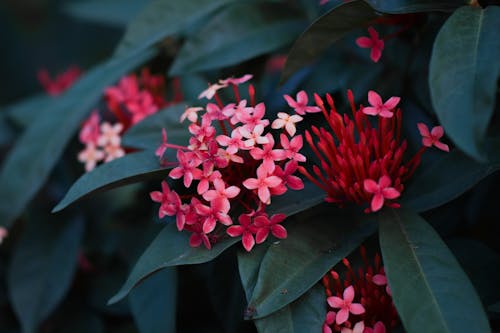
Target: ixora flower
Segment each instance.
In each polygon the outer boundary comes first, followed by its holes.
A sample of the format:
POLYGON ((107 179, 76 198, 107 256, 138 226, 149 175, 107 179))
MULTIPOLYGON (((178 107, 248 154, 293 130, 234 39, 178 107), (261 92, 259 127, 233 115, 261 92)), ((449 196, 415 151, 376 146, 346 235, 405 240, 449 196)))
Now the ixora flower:
POLYGON ((404 162, 404 154, 407 148, 406 140, 401 140, 401 131, 402 111, 396 107, 400 100, 400 97, 392 97, 384 104, 381 97, 374 91, 370 91, 368 97, 371 107, 355 107, 352 91, 347 91, 352 113, 352 119, 346 114, 341 115, 337 112, 332 96, 326 95, 327 106, 319 96, 315 95, 316 104, 322 111, 328 126, 319 128, 314 126, 305 132, 306 140, 319 160, 319 165, 314 165, 311 172, 302 166, 297 167, 302 174, 327 193, 326 201, 342 206, 350 202, 358 204, 368 203, 367 213, 379 211, 383 206, 398 208, 399 204, 395 201, 404 190, 404 183, 414 172, 420 162, 421 156, 428 147, 434 146, 447 152, 449 147, 438 140, 444 135, 442 127, 438 126, 429 131, 426 125, 420 123, 418 127, 423 137, 423 146, 408 162, 404 162), (370 121, 372 116, 376 117, 374 124, 370 121))
POLYGON ((390 332, 399 322, 398 315, 393 303, 384 268, 381 264, 381 258, 379 254, 375 255, 373 260, 368 259, 365 248, 361 246, 360 250, 363 261, 364 267, 353 268, 347 258, 342 261, 346 271, 341 274, 332 268, 322 279, 322 283, 325 289, 327 312, 323 326, 323 333, 339 332, 344 333, 383 333, 390 332))
POLYGON ((65 71, 59 74, 53 79, 50 77, 49 72, 45 69, 40 69, 37 74, 38 79, 41 84, 47 93, 52 96, 58 96, 69 88, 79 78, 81 74, 81 70, 76 66, 71 66, 65 71))
MULTIPOLYGON (((215 103, 208 103, 203 107, 189 107, 181 117, 181 122, 187 120, 191 123, 187 128, 191 135, 186 146, 167 143, 167 132, 162 130, 162 142, 156 151, 162 166, 171 167, 169 178, 179 181, 175 185, 185 188, 179 190, 180 195, 164 181, 161 190, 150 192, 151 200, 160 203, 159 217, 175 216, 178 230, 191 233, 189 243, 193 248, 202 245, 209 249, 219 240, 224 237, 241 237, 244 248, 249 251, 257 244, 264 242, 270 234, 279 239, 287 238, 287 231, 280 223, 287 217, 283 214, 276 214, 269 216, 265 209, 271 202, 273 196, 284 194, 288 189, 299 190, 304 187, 302 180, 293 174, 297 171, 298 163, 306 160, 299 152, 302 147, 302 137, 291 130, 291 125, 281 124, 272 127, 282 129, 277 142, 270 132, 270 121, 265 118, 266 107, 264 103, 255 103, 255 90, 251 84, 248 88, 249 100, 240 98, 239 85, 249 80, 252 75, 246 75, 240 78, 229 78, 212 85, 199 95, 200 98, 214 99, 215 103), (235 102, 224 104, 218 94, 219 89, 232 88, 235 102), (173 149, 177 151, 175 162, 163 159, 166 149, 173 149)), ((302 119, 281 117, 295 123, 302 119)))
POLYGON ((368 28, 369 37, 360 37, 356 39, 357 45, 362 48, 367 48, 371 49, 370 54, 372 61, 377 62, 379 61, 382 55, 382 52, 384 48, 384 40, 380 39, 377 31, 372 27, 368 28))
POLYGON ((182 97, 178 90, 178 84, 175 79, 172 84, 174 89, 174 98, 171 102, 164 99, 165 89, 165 81, 162 75, 152 75, 147 68, 142 70, 140 76, 133 74, 121 78, 116 86, 111 86, 105 89, 104 96, 108 107, 116 122, 102 121, 98 110, 94 110, 82 125, 79 136, 80 142, 86 146, 78 155, 78 160, 86 165, 84 169, 88 172, 94 169, 99 162, 108 162, 125 155, 125 150, 121 145, 121 137, 130 126, 155 113, 161 108, 181 101, 182 97))

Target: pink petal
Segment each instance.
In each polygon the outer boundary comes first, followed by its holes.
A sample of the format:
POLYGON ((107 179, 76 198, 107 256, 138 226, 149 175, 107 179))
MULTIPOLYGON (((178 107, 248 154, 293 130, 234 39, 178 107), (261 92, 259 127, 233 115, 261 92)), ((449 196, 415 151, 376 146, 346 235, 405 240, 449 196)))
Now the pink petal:
POLYGON ((259 181, 257 179, 253 178, 248 178, 242 183, 246 188, 251 190, 259 187, 259 181))
POLYGON ((287 232, 285 228, 281 225, 277 224, 272 226, 271 227, 271 231, 273 235, 274 236, 279 239, 285 239, 287 236, 287 232))
POLYGON ((434 139, 438 139, 442 137, 444 134, 444 130, 442 126, 435 126, 431 131, 431 135, 434 139))
POLYGON ((383 105, 382 100, 379 94, 372 90, 371 89, 368 93, 368 100, 371 105, 375 107, 377 107, 383 105))
POLYGON ((202 241, 202 240, 199 234, 193 233, 190 237, 189 241, 189 245, 192 247, 199 247, 201 245, 202 241))
POLYGON ((394 199, 399 197, 400 196, 400 192, 395 189, 396 188, 389 187, 382 190, 382 195, 383 193, 384 198, 389 199, 394 199))
POLYGON ((366 37, 360 37, 356 39, 356 43, 359 47, 366 48, 371 48, 373 44, 372 40, 370 38, 366 37))
POLYGON ((206 235, 207 234, 211 232, 215 229, 216 224, 216 220, 213 218, 207 218, 203 224, 203 231, 206 235))
POLYGON ((225 189, 225 194, 227 198, 233 198, 237 196, 240 192, 240 188, 239 188, 235 186, 231 186, 225 189))
POLYGON ((371 26, 368 28, 368 32, 371 38, 372 39, 377 40, 379 37, 379 35, 377 31, 371 26))
POLYGON ((255 241, 252 234, 248 232, 245 232, 242 238, 242 243, 244 247, 247 252, 251 251, 251 250, 255 244, 255 241))
POLYGON ((339 326, 340 325, 347 321, 349 317, 349 312, 347 309, 343 308, 337 312, 336 318, 336 322, 339 326))
POLYGON ((267 228, 261 228, 257 231, 256 236, 256 243, 259 244, 263 243, 267 238, 269 233, 269 229, 267 228))
POLYGON ((265 181, 268 187, 275 187, 282 183, 282 179, 280 177, 274 176, 268 176, 265 181))
POLYGON ((304 108, 305 112, 310 113, 317 113, 322 111, 321 108, 320 108, 316 106, 307 106, 304 108))
POLYGON ((157 191, 153 191, 155 192, 150 192, 150 197, 152 200, 153 201, 158 202, 162 202, 163 194, 164 193, 157 191))
POLYGON ((364 114, 370 115, 374 116, 379 114, 379 109, 375 107, 364 107, 362 110, 364 114))
POLYGON ((350 306, 350 312, 353 314, 358 315, 364 313, 365 313, 365 309, 362 304, 356 303, 352 303, 350 306))
POLYGON ((439 141, 436 141, 434 144, 435 147, 446 152, 449 152, 449 147, 448 145, 443 143, 439 141))
POLYGON ((343 307, 344 303, 343 299, 340 298, 335 296, 332 296, 327 298, 327 303, 333 308, 339 308, 343 307))
POLYGON ((382 49, 375 47, 374 46, 371 50, 370 55, 371 60, 376 63, 380 60, 382 53, 382 49))
POLYGON ((380 116, 384 118, 392 118, 393 116, 393 112, 392 112, 388 110, 383 110, 379 113, 379 117, 380 116))
POLYGON ((305 91, 303 90, 301 90, 301 91, 297 93, 297 103, 303 105, 307 105, 308 101, 308 97, 305 91))
POLYGON ((430 137, 422 137, 422 144, 427 147, 431 147, 432 146, 434 142, 433 141, 430 137))
POLYGON ((384 103, 384 106, 390 110, 394 109, 400 101, 400 97, 394 97, 394 96, 390 98, 384 103))
POLYGON ((380 193, 376 193, 378 194, 375 194, 371 202, 371 209, 374 213, 375 212, 381 209, 384 203, 384 198, 382 194, 380 193))
POLYGON ((330 327, 325 323, 324 325, 323 323, 323 331, 321 332, 326 333, 332 333, 332 331, 330 327))
POLYGON ((374 325, 374 329, 373 333, 386 333, 386 329, 384 323, 380 321, 379 321, 374 325))
POLYGON ((391 185, 392 181, 391 178, 386 175, 383 175, 379 180, 379 188, 383 189, 391 185))
POLYGON ((350 303, 354 298, 355 293, 354 290, 353 286, 349 286, 344 290, 343 295, 343 297, 344 301, 350 303))
POLYGON ((270 196, 270 192, 268 188, 269 187, 261 186, 258 189, 258 196, 261 201, 266 204, 269 202, 270 196))
POLYGON ((233 225, 228 228, 226 232, 228 232, 226 233, 232 237, 237 237, 241 235, 243 233, 244 229, 242 226, 238 225, 233 225))
POLYGON ((333 311, 328 311, 326 317, 325 322, 330 325, 334 323, 335 321, 336 313, 333 311))
POLYGON ((365 191, 369 193, 375 193, 379 191, 379 187, 377 183, 374 180, 370 179, 365 179, 363 183, 365 191))
POLYGON ((287 124, 286 122, 285 128, 287 132, 290 136, 294 136, 296 132, 296 129, 295 124, 291 123, 293 122, 288 122, 287 124))
POLYGON ((421 136, 426 137, 430 137, 430 133, 428 127, 423 123, 417 123, 417 126, 421 136))
POLYGON ((373 283, 379 286, 382 286, 387 284, 387 279, 385 275, 379 274, 377 274, 372 277, 372 279, 373 283))

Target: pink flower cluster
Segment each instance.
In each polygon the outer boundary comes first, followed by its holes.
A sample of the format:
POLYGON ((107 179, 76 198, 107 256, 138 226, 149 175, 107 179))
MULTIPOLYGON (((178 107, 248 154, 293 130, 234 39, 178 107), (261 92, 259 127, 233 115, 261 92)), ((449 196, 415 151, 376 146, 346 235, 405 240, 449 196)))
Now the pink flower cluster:
POLYGON ((299 171, 310 180, 327 193, 326 201, 343 205, 350 201, 358 204, 369 203, 366 212, 377 212, 385 205, 396 208, 400 205, 395 201, 404 189, 403 183, 411 176, 420 162, 421 156, 427 148, 432 146, 445 151, 449 151, 448 146, 439 140, 445 134, 441 126, 434 127, 430 132, 425 124, 419 122, 418 127, 423 139, 423 146, 410 161, 404 164, 403 159, 407 146, 406 140, 401 140, 401 129, 402 113, 397 107, 400 97, 391 97, 385 103, 375 91, 369 91, 368 96, 370 106, 355 108, 353 93, 349 90, 348 95, 352 113, 352 119, 346 114, 337 113, 332 96, 327 95, 327 106, 319 96, 315 95, 316 102, 326 121, 327 126, 319 128, 313 126, 311 132, 307 129, 304 136, 321 164, 312 166, 312 173, 300 165, 299 171), (370 120, 370 116, 375 116, 377 121, 375 126, 370 120))
POLYGON ((182 97, 179 92, 178 82, 174 79, 174 98, 172 102, 167 102, 164 97, 165 91, 165 81, 162 75, 152 75, 146 67, 141 72, 140 76, 133 74, 123 77, 116 86, 111 86, 105 89, 104 95, 111 117, 114 121, 102 120, 99 111, 94 111, 82 126, 79 137, 80 142, 86 146, 78 155, 78 160, 85 164, 85 169, 88 173, 100 162, 108 162, 124 155, 126 151, 121 145, 121 137, 128 128, 145 118, 155 113, 161 108, 180 101, 182 97))
POLYGON ((266 210, 273 196, 284 194, 288 189, 299 190, 304 186, 302 180, 294 175, 300 162, 304 162, 306 158, 300 153, 303 143, 302 135, 295 135, 295 123, 302 119, 287 117, 282 115, 271 124, 265 117, 266 107, 264 103, 255 104, 255 94, 252 84, 248 89, 249 99, 241 99, 238 85, 251 79, 252 75, 246 75, 240 78, 230 78, 209 86, 205 91, 200 94, 200 98, 215 99, 215 102, 209 102, 203 107, 189 107, 181 117, 181 121, 189 120, 188 130, 191 135, 187 147, 168 143, 166 130, 163 131, 163 141, 156 151, 163 166, 172 167, 168 177, 175 180, 182 180, 183 189, 178 191, 181 195, 171 188, 166 181, 162 182, 162 190, 151 192, 151 199, 161 204, 159 210, 159 217, 175 216, 178 230, 191 233, 189 242, 192 247, 197 247, 203 244, 208 249, 223 236, 241 237, 244 248, 249 252, 257 244, 264 242, 270 234, 281 239, 286 238, 287 234, 286 229, 280 224, 285 218, 284 214, 267 215, 266 210), (223 103, 217 91, 227 87, 232 87, 235 100, 231 103, 223 103), (176 161, 167 161, 162 157, 168 148, 177 150, 176 161), (269 131, 270 127, 276 129, 285 128, 277 139, 269 131), (239 216, 236 222, 231 216, 239 216))
POLYGON ((359 267, 357 273, 351 266, 350 262, 346 259, 342 261, 347 270, 342 276, 332 268, 323 278, 322 282, 325 289, 327 306, 327 312, 323 326, 323 333, 339 332, 344 333, 384 333, 388 332, 397 325, 399 321, 397 313, 393 303, 390 290, 381 261, 380 255, 376 254, 372 263, 367 259, 365 247, 361 247, 360 251, 365 267, 359 267))
POLYGON ((57 96, 65 91, 79 78, 81 74, 81 70, 75 66, 71 66, 65 71, 59 74, 53 79, 50 77, 49 72, 45 69, 40 69, 37 74, 38 79, 41 84, 45 90, 47 94, 53 96, 57 96))

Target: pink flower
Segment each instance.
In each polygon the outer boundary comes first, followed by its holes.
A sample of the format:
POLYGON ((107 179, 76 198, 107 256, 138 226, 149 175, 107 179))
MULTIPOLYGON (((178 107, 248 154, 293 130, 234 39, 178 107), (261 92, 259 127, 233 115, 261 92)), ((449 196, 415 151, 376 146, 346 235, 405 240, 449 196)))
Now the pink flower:
POLYGON ((240 192, 240 188, 233 186, 226 187, 225 182, 219 178, 214 180, 213 184, 215 189, 213 190, 209 190, 203 194, 203 198, 208 201, 212 201, 214 200, 222 202, 221 207, 227 212, 230 208, 230 204, 229 200, 237 196, 240 192))
POLYGON ((218 90, 224 88, 228 86, 225 84, 211 84, 213 85, 209 85, 209 87, 201 93, 199 94, 198 99, 205 98, 210 99, 208 100, 212 99, 218 90))
POLYGON ((230 154, 234 154, 238 152, 238 151, 244 144, 242 140, 242 136, 239 130, 238 129, 234 129, 231 133, 231 137, 224 135, 219 135, 216 137, 216 141, 222 146, 227 146, 226 151, 230 154))
POLYGON ((303 143, 303 139, 301 135, 299 135, 289 140, 287 136, 281 133, 280 137, 280 141, 283 148, 288 159, 297 161, 298 162, 306 162, 306 157, 298 152, 302 149, 303 143))
POLYGON ((198 112, 204 109, 201 107, 187 107, 184 112, 181 116, 180 118, 180 122, 183 122, 186 118, 191 122, 196 122, 198 118, 197 112, 198 112))
POLYGON ((276 195, 280 195, 286 192, 288 187, 293 190, 300 190, 304 188, 304 184, 302 180, 298 177, 294 175, 294 174, 298 167, 298 162, 291 160, 285 164, 284 170, 282 170, 280 166, 276 166, 273 175, 277 176, 282 179, 282 183, 278 186, 271 189, 271 194, 276 195))
POLYGON ((280 161, 286 158, 285 150, 281 149, 273 149, 275 143, 272 135, 268 133, 266 136, 268 140, 268 143, 264 144, 262 149, 257 147, 250 150, 250 155, 256 160, 263 160, 262 166, 266 171, 269 174, 273 173, 275 166, 275 161, 280 161))
POLYGON ((254 112, 254 108, 251 107, 247 107, 247 101, 245 100, 241 100, 235 107, 233 111, 231 116, 230 123, 234 125, 239 122, 244 122, 242 121, 247 118, 251 115, 250 114, 254 112))
POLYGON ((219 80, 219 83, 225 86, 229 85, 230 84, 238 85, 248 81, 253 78, 253 75, 249 74, 245 74, 245 75, 239 78, 235 78, 231 77, 226 79, 223 79, 219 80))
POLYGON ((79 136, 80 141, 84 144, 88 143, 92 143, 96 144, 100 134, 99 124, 100 120, 100 116, 96 110, 91 113, 89 118, 83 123, 79 136))
POLYGON ((294 109, 297 114, 301 115, 305 115, 306 111, 308 113, 312 113, 321 112, 320 108, 316 106, 307 106, 308 102, 308 97, 305 91, 303 90, 299 92, 296 94, 297 100, 293 100, 293 98, 288 95, 284 95, 284 97, 290 107, 294 109))
POLYGON ((243 147, 246 148, 250 149, 256 145, 254 144, 266 144, 270 141, 269 140, 267 136, 262 136, 262 135, 264 131, 264 125, 260 124, 254 127, 252 131, 251 131, 244 127, 239 127, 239 131, 242 136, 243 137, 247 139, 248 140, 243 141, 243 147))
POLYGON ((265 169, 261 166, 257 168, 257 178, 249 178, 244 181, 243 180, 243 184, 246 188, 251 190, 256 189, 258 190, 258 196, 261 201, 266 204, 270 204, 270 189, 280 185, 283 181, 278 177, 273 175, 269 176, 265 169))
POLYGON ((219 179, 223 177, 222 176, 220 172, 216 170, 217 171, 212 171, 212 168, 208 169, 204 169, 201 177, 198 184, 197 189, 197 193, 201 195, 207 191, 208 191, 210 183, 213 183, 215 179, 219 179))
POLYGON ((372 277, 372 282, 377 285, 380 286, 386 286, 386 291, 388 295, 392 296, 392 294, 389 286, 388 283, 387 277, 383 274, 377 274, 372 277))
POLYGON ((179 162, 179 166, 171 170, 169 174, 169 177, 176 179, 183 177, 185 187, 189 188, 193 180, 201 178, 202 174, 201 170, 196 168, 201 164, 201 162, 194 152, 183 152, 182 150, 178 150, 177 155, 177 159, 179 162))
POLYGON ((264 242, 267 238, 270 231, 277 239, 285 239, 287 236, 287 231, 280 223, 286 218, 286 214, 274 214, 270 219, 265 215, 260 215, 254 218, 254 225, 257 229, 256 236, 256 243, 259 244, 264 242))
POLYGON ((192 233, 189 240, 189 243, 191 247, 199 247, 203 243, 205 247, 210 250, 211 249, 211 245, 210 240, 209 240, 207 235, 203 232, 203 228, 201 223, 195 223, 190 226, 190 228, 192 233))
POLYGON ((336 315, 337 314, 333 311, 328 311, 326 315, 325 321, 323 327, 323 333, 332 333, 332 328, 331 330, 330 325, 333 325, 335 321, 336 315))
POLYGON ((365 191, 374 195, 371 201, 371 211, 375 212, 379 210, 383 207, 385 199, 394 199, 400 197, 400 192, 394 188, 389 186, 392 184, 391 178, 385 175, 379 178, 378 185, 373 179, 365 179, 363 183, 365 191))
POLYGON ((370 90, 368 94, 368 100, 372 107, 367 107, 363 108, 363 113, 374 116, 377 115, 387 118, 390 118, 394 115, 392 110, 396 107, 400 100, 400 97, 393 97, 389 98, 384 104, 379 94, 374 91, 370 90))
POLYGON ((271 126, 273 129, 277 129, 284 128, 290 136, 294 136, 296 132, 296 129, 295 124, 303 120, 302 116, 296 115, 290 115, 286 113, 280 112, 277 114, 278 118, 274 120, 271 126))
POLYGON ((85 149, 79 153, 78 158, 79 162, 85 163, 85 170, 88 172, 94 169, 97 163, 98 162, 104 159, 104 152, 96 147, 93 143, 88 143, 85 149))
POLYGON ((367 326, 363 332, 364 333, 386 333, 386 329, 384 323, 380 321, 379 321, 377 322, 376 322, 373 328, 368 327, 367 326))
POLYGON ((251 250, 255 244, 255 240, 253 235, 256 231, 256 229, 252 222, 252 218, 254 214, 253 212, 249 214, 243 214, 238 217, 239 225, 234 225, 230 226, 227 230, 227 234, 231 236, 231 237, 235 237, 242 236, 242 242, 243 246, 247 252, 251 251, 251 250))
POLYGON ((37 75, 39 81, 47 93, 52 96, 56 96, 59 95, 71 87, 81 74, 81 70, 75 66, 70 66, 66 71, 62 73, 57 75, 54 79, 51 79, 49 74, 47 70, 43 69, 39 70, 37 75))
POLYGON ((379 35, 377 31, 373 27, 369 27, 368 30, 370 37, 360 37, 356 39, 356 42, 359 47, 366 48, 370 48, 371 50, 370 56, 373 62, 378 62, 381 57, 384 46, 384 41, 381 39, 379 39, 379 35))
POLYGON ((349 312, 355 315, 364 314, 365 310, 362 304, 356 303, 352 303, 354 298, 355 294, 353 286, 348 286, 343 293, 343 298, 332 296, 327 298, 328 304, 333 308, 340 308, 336 315, 336 323, 339 325, 347 321, 349 316, 349 312))
POLYGON ((357 322, 352 329, 350 328, 342 327, 341 332, 342 333, 364 333, 365 328, 363 320, 359 322, 357 322))
POLYGON ((104 147, 104 150, 106 154, 105 160, 103 161, 108 162, 109 162, 113 160, 124 156, 125 152, 120 145, 115 145, 109 144, 104 147))
POLYGON ((101 126, 101 134, 97 141, 100 146, 104 146, 108 145, 119 146, 121 142, 121 138, 120 134, 123 129, 123 125, 121 123, 117 123, 113 125, 107 122, 103 122, 101 126))
POLYGON ((244 125, 245 123, 244 128, 249 130, 250 132, 256 125, 261 125, 265 127, 269 125, 269 120, 265 119, 261 119, 264 117, 265 113, 265 104, 263 103, 259 103, 253 108, 253 112, 252 113, 248 113, 242 114, 241 121, 244 125))
POLYGON ((215 229, 217 220, 218 221, 225 225, 231 225, 232 221, 228 214, 229 209, 224 209, 230 207, 224 207, 223 201, 214 200, 210 202, 210 206, 205 205, 201 204, 195 205, 195 211, 200 215, 205 217, 203 221, 203 231, 206 235, 211 232, 215 229))
POLYGON ((136 124, 145 118, 157 112, 158 111, 158 107, 154 102, 153 96, 147 91, 143 91, 139 94, 137 99, 127 102, 126 105, 128 109, 132 114, 132 124, 136 124))
POLYGON ((435 146, 437 148, 446 152, 449 152, 449 146, 439 141, 444 135, 444 131, 442 126, 434 126, 430 132, 427 126, 423 123, 418 123, 417 125, 420 133, 422 137, 422 144, 427 147, 435 146))

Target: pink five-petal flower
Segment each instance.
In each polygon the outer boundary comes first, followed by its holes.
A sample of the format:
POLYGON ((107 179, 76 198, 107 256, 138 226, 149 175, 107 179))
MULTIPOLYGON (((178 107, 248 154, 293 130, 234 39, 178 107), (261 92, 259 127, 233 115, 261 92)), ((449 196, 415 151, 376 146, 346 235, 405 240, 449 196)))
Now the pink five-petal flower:
POLYGON ((435 146, 437 148, 446 152, 449 152, 449 146, 439 141, 444 135, 444 131, 442 126, 434 126, 430 132, 428 128, 424 123, 418 123, 417 125, 420 133, 422 137, 422 144, 427 147, 435 146))
POLYGON ((302 180, 298 177, 294 175, 294 174, 298 167, 298 163, 296 161, 292 160, 285 164, 283 171, 280 166, 276 166, 275 170, 273 174, 278 177, 282 179, 282 183, 278 186, 270 189, 272 195, 280 195, 286 192, 288 187, 293 190, 300 190, 304 188, 304 184, 302 180))
POLYGON ((229 199, 236 197, 239 193, 241 189, 236 186, 230 186, 226 188, 224 181, 220 178, 214 180, 213 184, 215 189, 213 190, 209 190, 203 193, 203 198, 208 201, 216 200, 221 202, 221 206, 220 206, 223 210, 227 212, 230 208, 230 204, 229 199))
POLYGON ((213 171, 212 172, 213 168, 207 169, 205 168, 197 186, 197 193, 201 195, 207 191, 208 191, 210 183, 213 183, 215 179, 219 179, 223 177, 222 176, 220 172, 216 170, 217 171, 213 171))
POLYGON ((249 214, 243 214, 238 217, 239 225, 233 225, 228 228, 226 232, 232 237, 242 236, 242 243, 244 247, 247 252, 251 251, 251 250, 255 244, 255 240, 253 235, 255 232, 255 227, 252 222, 252 218, 254 214, 253 212, 249 214))
POLYGON ((243 99, 235 107, 233 111, 231 116, 230 123, 234 125, 238 123, 238 122, 242 122, 245 119, 250 116, 251 112, 252 114, 254 110, 254 108, 245 106, 247 105, 247 100, 243 99))
POLYGON ((294 136, 296 132, 296 128, 295 124, 303 120, 302 116, 296 115, 289 115, 288 113, 280 112, 277 114, 278 118, 274 120, 271 126, 273 129, 277 129, 284 128, 290 136, 294 136))
POLYGON ((204 97, 210 100, 216 94, 217 90, 227 87, 227 85, 225 84, 212 84, 205 90, 199 94, 198 99, 204 98, 204 97))
POLYGON ((306 111, 308 113, 312 113, 321 112, 320 108, 316 106, 307 106, 308 102, 308 98, 307 93, 303 90, 299 92, 298 92, 296 96, 297 100, 295 100, 291 97, 288 95, 284 95, 284 97, 290 107, 294 109, 297 114, 301 115, 305 115, 306 111))
POLYGON ((356 323, 353 328, 350 328, 344 327, 341 329, 341 333, 364 333, 365 327, 364 322, 362 321, 360 321, 356 323))
POLYGON ((208 103, 206 107, 206 114, 209 115, 210 119, 213 120, 223 120, 228 119, 234 112, 235 103, 231 103, 225 106, 221 109, 217 104, 212 103, 208 103))
POLYGON ((392 182, 390 178, 386 174, 379 179, 378 183, 371 179, 365 179, 363 185, 366 192, 373 194, 373 197, 371 201, 371 209, 373 213, 381 209, 384 204, 384 199, 394 199, 400 197, 400 192, 394 188, 390 186, 392 182))
POLYGON ((260 215, 254 218, 254 224, 257 230, 256 235, 256 243, 259 244, 264 242, 267 238, 270 231, 276 238, 281 239, 285 239, 287 236, 287 231, 280 223, 286 218, 286 214, 274 214, 270 219, 265 215, 260 215))
POLYGON ((114 146, 118 146, 121 142, 121 138, 120 133, 123 129, 123 125, 121 123, 117 123, 113 125, 107 122, 103 122, 101 126, 101 134, 98 139, 97 141, 100 146, 104 146, 110 144, 114 146))
POLYGON ((96 163, 104 159, 104 152, 96 147, 94 143, 88 143, 85 149, 78 154, 78 160, 83 163, 85 163, 85 170, 88 172, 94 169, 96 165, 96 163))
POLYGON ((384 104, 380 95, 374 91, 370 90, 368 93, 368 100, 371 106, 363 108, 363 113, 374 116, 378 115, 381 117, 390 118, 394 115, 392 110, 396 107, 400 100, 400 97, 392 97, 388 99, 384 104))
POLYGON ((256 125, 261 125, 265 127, 269 125, 269 120, 267 119, 263 119, 263 118, 265 114, 265 104, 263 103, 259 103, 253 108, 253 112, 249 113, 242 113, 240 120, 244 125, 244 128, 248 129, 250 132, 256 125))
POLYGON ((128 101, 126 104, 127 107, 132 114, 132 124, 136 124, 145 118, 157 112, 158 111, 158 107, 154 102, 153 96, 147 91, 143 91, 139 94, 138 99, 132 101, 128 101))
POLYGON ((303 155, 299 153, 299 152, 303 145, 303 139, 301 135, 298 135, 290 140, 289 140, 287 136, 281 133, 280 138, 281 145, 285 151, 286 155, 286 158, 299 162, 305 162, 307 158, 303 155))
POLYGON ((202 171, 196 167, 201 164, 201 160, 192 152, 185 152, 181 150, 178 150, 177 155, 177 159, 179 162, 179 166, 170 170, 169 177, 176 179, 183 177, 184 185, 187 188, 189 188, 194 178, 195 179, 200 179, 202 175, 202 171))
POLYGON ((204 205, 200 203, 195 206, 195 211, 200 215, 205 217, 202 228, 204 233, 207 234, 211 232, 215 229, 217 220, 218 221, 225 225, 231 225, 232 221, 227 212, 222 205, 221 201, 214 200, 210 202, 210 206, 204 205))
POLYGON ((191 247, 198 247, 203 243, 206 248, 210 250, 211 249, 211 245, 210 241, 207 236, 203 231, 202 228, 203 228, 201 223, 195 223, 190 226, 192 233, 189 240, 189 243, 191 247))
POLYGON ((217 143, 218 143, 222 146, 223 146, 227 147, 226 152, 230 154, 236 154, 238 151, 244 144, 242 140, 242 136, 238 128, 235 128, 231 133, 231 137, 224 135, 218 135, 216 138, 217 143))
POLYGON ((273 173, 275 166, 275 161, 280 161, 286 158, 285 150, 281 149, 273 149, 275 143, 272 135, 268 133, 266 136, 268 140, 268 143, 264 144, 262 149, 257 147, 250 150, 250 155, 256 160, 263 160, 262 166, 266 171, 269 174, 273 173))
POLYGON ((190 122, 194 123, 195 122, 198 120, 198 116, 197 113, 204 109, 201 107, 187 107, 184 112, 181 116, 180 118, 180 122, 182 122, 187 118, 190 122))
POLYGON ((355 295, 354 286, 348 286, 343 293, 343 298, 335 296, 328 297, 327 300, 328 304, 333 308, 340 308, 336 315, 336 324, 340 325, 348 320, 349 312, 355 315, 364 314, 365 310, 362 304, 356 303, 352 303, 355 295))
POLYGON ((231 84, 238 85, 248 81, 251 79, 252 79, 253 75, 251 74, 246 74, 239 78, 236 78, 232 77, 225 79, 223 79, 219 80, 219 83, 223 85, 227 85, 231 84))
POLYGON ((378 62, 381 57, 384 46, 384 40, 380 39, 377 31, 373 27, 369 27, 368 30, 370 37, 360 37, 356 39, 356 42, 359 47, 366 48, 370 48, 371 50, 370 56, 373 62, 378 62))
POLYGON ((266 204, 270 204, 270 189, 280 185, 282 183, 282 179, 276 176, 272 175, 268 175, 267 171, 261 165, 257 169, 257 178, 249 178, 244 181, 243 180, 243 184, 246 188, 251 190, 256 189, 258 190, 258 196, 261 201, 266 204))
POLYGON ((113 160, 124 156, 125 152, 121 146, 119 145, 118 145, 109 144, 104 147, 104 151, 106 155, 104 162, 109 162, 113 160))
POLYGON ((250 149, 256 145, 254 144, 265 144, 269 143, 269 140, 267 136, 262 136, 262 135, 264 131, 264 127, 262 124, 258 124, 252 129, 254 130, 248 130, 248 128, 244 127, 245 126, 239 128, 239 131, 242 136, 243 137, 247 139, 248 140, 243 141, 243 146, 239 148, 241 148, 250 149))

